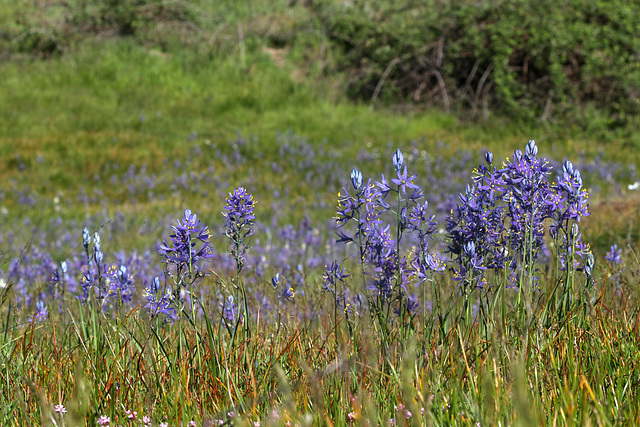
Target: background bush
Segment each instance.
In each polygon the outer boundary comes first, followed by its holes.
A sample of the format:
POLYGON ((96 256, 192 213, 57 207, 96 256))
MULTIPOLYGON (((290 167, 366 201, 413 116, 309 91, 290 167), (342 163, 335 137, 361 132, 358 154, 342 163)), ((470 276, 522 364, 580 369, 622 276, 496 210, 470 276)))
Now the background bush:
POLYGON ((576 119, 584 125, 599 116, 598 125, 610 128, 636 122, 639 109, 640 41, 637 36, 640 19, 640 2, 619 0, 586 2, 576 0, 560 3, 552 0, 450 1, 381 0, 365 1, 317 0, 312 6, 334 48, 342 54, 335 68, 346 72, 350 96, 358 99, 404 101, 466 111, 472 118, 492 110, 517 118, 553 121, 562 118, 576 119))

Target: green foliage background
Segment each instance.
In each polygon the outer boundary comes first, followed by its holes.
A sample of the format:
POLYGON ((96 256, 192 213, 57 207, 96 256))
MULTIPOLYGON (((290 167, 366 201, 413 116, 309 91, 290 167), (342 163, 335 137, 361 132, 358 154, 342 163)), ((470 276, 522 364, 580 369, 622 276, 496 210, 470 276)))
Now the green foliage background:
POLYGON ((487 108, 518 118, 556 121, 567 118, 604 128, 612 128, 629 123, 637 125, 640 67, 639 57, 640 3, 636 1, 576 1, 558 2, 550 0, 450 1, 393 1, 341 2, 322 0, 314 3, 314 10, 326 29, 328 37, 341 54, 339 66, 347 69, 351 95, 360 98, 372 97, 381 80, 385 79, 384 95, 388 99, 406 99, 465 110, 474 117, 480 109, 487 108), (593 124, 594 115, 601 119, 593 124))
POLYGON ((4 11, 6 26, 0 37, 4 51, 35 53, 45 57, 66 52, 88 34, 127 36, 167 51, 191 47, 214 58, 233 47, 228 38, 237 30, 249 45, 261 40, 276 47, 329 45, 328 61, 319 61, 320 71, 327 75, 338 73, 344 76, 348 95, 354 99, 435 105, 476 118, 491 111, 518 119, 556 122, 570 120, 596 131, 638 125, 640 66, 640 2, 620 0, 587 2, 576 0, 561 2, 546 0, 429 1, 401 0, 346 1, 342 0, 234 2, 221 1, 216 3, 157 0, 76 0, 64 3, 42 2, 38 14, 30 13, 28 2, 4 11))

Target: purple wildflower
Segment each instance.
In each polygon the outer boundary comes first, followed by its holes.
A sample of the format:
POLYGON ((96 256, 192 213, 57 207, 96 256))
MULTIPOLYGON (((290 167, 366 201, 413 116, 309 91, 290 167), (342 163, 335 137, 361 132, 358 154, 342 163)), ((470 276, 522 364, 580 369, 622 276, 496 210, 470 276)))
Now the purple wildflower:
POLYGON ((144 289, 143 296, 147 301, 146 307, 152 317, 162 314, 167 317, 175 320, 177 317, 177 313, 176 309, 173 305, 174 299, 171 289, 167 287, 167 288, 162 296, 158 297, 158 293, 160 290, 160 282, 158 277, 155 277, 149 286, 144 289))
POLYGON ((129 275, 125 266, 123 265, 118 268, 113 263, 102 275, 105 279, 105 283, 106 287, 105 291, 102 295, 103 298, 118 303, 131 301, 133 295, 135 290, 133 279, 133 276, 129 275))
POLYGON ((38 323, 39 323, 46 319, 49 315, 48 308, 44 303, 42 300, 38 300, 36 304, 36 312, 32 317, 31 322, 38 323))
POLYGON ((331 265, 325 265, 325 272, 323 275, 323 291, 335 293, 335 289, 338 283, 344 283, 344 279, 350 276, 346 271, 346 269, 341 267, 338 263, 334 261, 331 265))
POLYGON ((384 174, 382 174, 381 177, 381 182, 376 182, 376 184, 379 188, 379 194, 382 199, 384 199, 391 190, 391 188, 384 174))
POLYGON ((294 293, 289 281, 278 273, 276 273, 275 277, 272 278, 272 284, 276 290, 277 293, 279 289, 278 299, 283 298, 288 301, 292 301, 294 297, 294 293))
POLYGON ((286 282, 283 287, 281 294, 282 298, 286 299, 288 301, 292 301, 295 295, 291 286, 289 282, 286 282))
POLYGON ((618 265, 622 263, 621 253, 619 249, 618 248, 617 244, 613 244, 610 248, 609 252, 606 254, 605 259, 614 265, 618 265))
POLYGON ((186 209, 184 213, 184 218, 177 221, 177 225, 171 226, 175 233, 170 235, 171 241, 170 245, 163 241, 159 248, 159 252, 163 257, 163 262, 181 267, 187 267, 194 264, 199 260, 213 256, 211 248, 208 241, 210 236, 208 228, 199 221, 196 214, 192 214, 191 210, 186 209), (203 243, 198 249, 197 246, 197 239, 203 243))
POLYGON ((396 184, 400 190, 404 193, 406 193, 406 188, 416 189, 420 188, 412 182, 416 178, 416 174, 409 177, 407 175, 407 168, 405 165, 403 172, 397 171, 397 179, 392 179, 392 182, 396 184))
POLYGON ((223 212, 223 216, 227 219, 225 226, 225 234, 231 240, 229 251, 236 261, 237 273, 241 271, 245 262, 245 256, 250 248, 244 243, 245 239, 254 233, 255 218, 254 213, 255 202, 252 195, 247 192, 244 187, 238 187, 233 193, 229 193, 229 197, 226 200, 225 212, 223 212))
POLYGON ((162 255, 164 264, 175 266, 175 271, 174 282, 177 286, 174 296, 179 298, 181 286, 189 287, 199 278, 203 276, 197 263, 202 260, 212 257, 212 249, 209 243, 210 234, 207 226, 202 224, 197 218, 197 215, 186 209, 183 218, 178 220, 176 225, 172 226, 174 234, 170 235, 171 242, 168 244, 164 241, 160 246, 158 251, 162 255))

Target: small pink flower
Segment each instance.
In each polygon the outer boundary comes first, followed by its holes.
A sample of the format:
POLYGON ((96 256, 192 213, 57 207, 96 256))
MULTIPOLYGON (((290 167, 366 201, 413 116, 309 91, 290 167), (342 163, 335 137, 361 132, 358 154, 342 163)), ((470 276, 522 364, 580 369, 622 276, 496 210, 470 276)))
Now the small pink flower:
POLYGON ((408 410, 407 411, 406 409, 405 414, 406 419, 410 419, 412 417, 412 413, 408 410))
POLYGON ((145 415, 142 419, 142 422, 146 425, 150 425, 151 423, 151 419, 150 417, 145 415))
POLYGON ((164 422, 166 423, 161 423, 160 422, 159 427, 168 427, 168 423, 164 422))
POLYGON ((197 427, 197 426, 196 422, 192 420, 193 421, 189 421, 187 425, 190 427, 197 427))
POLYGON ((224 423, 225 422, 221 419, 218 419, 217 421, 218 425, 223 425, 224 423))
POLYGON ((104 416, 100 416, 98 420, 98 424, 101 426, 109 426, 110 422, 110 417, 103 415, 104 416))
POLYGON ((352 411, 353 412, 349 412, 347 415, 349 421, 352 422, 357 419, 357 415, 356 413, 352 411))
POLYGON ((235 415, 236 414, 232 411, 231 411, 227 413, 227 415, 229 418, 233 418, 235 415))
POLYGON ((60 404, 54 406, 54 411, 60 414, 68 413, 64 405, 60 404))
POLYGON ((126 410, 126 416, 128 419, 135 420, 137 417, 137 412, 130 410, 126 410))
POLYGON ((396 425, 395 419, 391 418, 390 421, 390 426, 393 427, 396 425))
POLYGON ((421 409, 421 415, 424 415, 425 411, 423 406, 421 409))
POLYGON ((261 425, 259 421, 255 421, 254 423, 254 427, 260 427, 261 425))

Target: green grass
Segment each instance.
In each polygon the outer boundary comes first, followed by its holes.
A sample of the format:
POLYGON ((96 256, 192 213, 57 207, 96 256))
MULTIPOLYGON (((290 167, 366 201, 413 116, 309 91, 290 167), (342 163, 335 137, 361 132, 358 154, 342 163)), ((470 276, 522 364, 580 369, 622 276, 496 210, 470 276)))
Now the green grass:
MULTIPOLYGON (((238 52, 212 59, 190 50, 165 53, 139 45, 135 40, 90 38, 76 46, 73 52, 46 60, 24 59, 0 64, 0 117, 0 179, 9 184, 4 204, 14 218, 27 217, 39 225, 53 216, 79 220, 106 210, 111 218, 116 208, 128 215, 153 221, 173 215, 188 204, 195 210, 209 210, 221 202, 220 198, 209 201, 188 195, 175 199, 170 188, 158 187, 157 193, 166 196, 164 201, 141 198, 134 206, 124 202, 123 189, 104 185, 114 172, 109 165, 119 165, 119 174, 129 167, 145 165, 150 174, 164 172, 168 160, 186 160, 193 144, 217 146, 228 152, 232 149, 228 142, 240 136, 257 141, 252 149, 265 155, 254 162, 231 170, 214 158, 203 158, 193 171, 203 173, 212 165, 229 179, 229 187, 243 183, 243 176, 254 172, 263 177, 260 181, 278 183, 278 178, 270 175, 269 166, 278 156, 277 133, 290 132, 303 136, 311 143, 333 153, 345 172, 356 166, 355 157, 364 148, 388 157, 388 144, 402 148, 416 139, 427 152, 434 154, 439 140, 446 143, 447 156, 455 156, 459 150, 491 149, 497 158, 506 156, 528 139, 535 138, 542 152, 557 159, 576 159, 581 152, 589 158, 604 150, 604 160, 639 165, 637 150, 628 150, 628 140, 598 142, 570 130, 521 125, 497 118, 487 123, 466 123, 452 115, 434 111, 410 111, 402 113, 388 108, 354 104, 336 95, 336 82, 326 78, 312 81, 291 77, 297 64, 291 59, 278 67, 257 41, 246 53, 246 66, 242 67, 238 52), (44 200, 67 196, 61 213, 49 203, 28 207, 18 203, 17 190, 26 188, 44 200), (72 198, 80 188, 89 195, 98 190, 103 193, 102 203, 85 205, 72 198), (199 139, 192 144, 187 140, 194 132, 199 139)), ((297 184, 294 195, 308 201, 312 190, 297 184)), ((626 233, 628 227, 638 228, 630 219, 622 223, 614 234, 626 233)), ((334 203, 336 186, 322 195, 330 205, 334 203)), ((299 219, 300 210, 295 209, 284 216, 293 222, 299 219)), ((266 204, 265 196, 258 187, 255 194, 266 204)), ((136 247, 145 246, 135 239, 131 243, 136 247)), ((295 178, 288 173, 288 182, 296 182, 295 178)), ((320 220, 333 215, 327 211, 320 220)))
MULTIPOLYGON (((417 139, 427 152, 434 154, 439 140, 447 144, 448 156, 455 156, 460 149, 478 152, 485 147, 492 150, 497 158, 506 156, 528 139, 536 139, 542 152, 557 159, 576 159, 582 151, 589 158, 604 150, 604 160, 640 166, 637 152, 625 148, 625 139, 604 143, 569 134, 560 128, 548 129, 515 124, 498 118, 486 124, 466 123, 452 115, 436 111, 399 113, 387 108, 372 108, 342 100, 335 101, 330 81, 320 82, 298 81, 291 76, 295 63, 289 62, 278 68, 259 45, 247 52, 247 66, 242 69, 237 52, 220 58, 203 58, 192 51, 165 53, 143 47, 129 39, 85 40, 70 54, 45 60, 28 59, 0 64, 0 116, 4 118, 0 123, 0 179, 10 185, 5 205, 16 217, 29 217, 36 223, 43 223, 52 216, 77 219, 115 208, 147 220, 156 220, 181 211, 178 202, 206 210, 221 203, 219 199, 206 203, 200 198, 168 200, 173 192, 160 186, 157 192, 166 196, 164 201, 140 199, 135 207, 123 203, 122 189, 104 184, 110 177, 109 166, 117 164, 121 174, 131 165, 138 167, 144 164, 150 174, 163 172, 167 159, 186 159, 193 144, 208 144, 230 150, 226 143, 240 136, 257 141, 254 150, 264 153, 265 157, 231 171, 214 158, 202 158, 194 172, 204 172, 212 165, 230 179, 230 186, 241 184, 245 175, 253 171, 264 177, 262 182, 278 182, 277 177, 270 177, 269 166, 278 156, 277 132, 293 132, 334 154, 346 173, 356 165, 355 156, 364 148, 388 157, 387 143, 401 148, 417 139), (46 201, 60 195, 69 199, 80 189, 90 195, 97 189, 104 193, 103 204, 87 205, 68 199, 62 212, 55 212, 51 204, 24 207, 14 195, 21 188, 27 188, 46 201), (197 132, 198 141, 189 144, 188 137, 197 132)), ((310 190, 298 184, 295 194, 306 198, 310 190)), ((329 204, 334 204, 335 188, 323 194, 329 204)), ((287 217, 297 221, 296 210, 287 217)), ((258 191, 257 196, 264 201, 265 196, 258 191)))
MULTIPOLYGON (((638 368, 636 291, 615 294, 605 278, 600 276, 587 304, 575 304, 567 316, 544 320, 544 307, 552 303, 549 285, 561 276, 546 275, 547 284, 535 298, 530 327, 523 326, 516 307, 491 313, 484 323, 465 321, 458 316, 461 300, 450 293, 444 278, 433 283, 444 291, 442 308, 414 318, 408 331, 395 322, 384 340, 376 328, 376 319, 351 313, 348 322, 344 314, 316 316, 298 319, 299 312, 334 313, 330 295, 315 290, 280 307, 278 317, 268 310, 241 323, 238 335, 228 333, 221 323, 202 316, 193 323, 187 319, 188 308, 176 323, 165 324, 150 319, 141 308, 119 310, 114 308, 107 314, 68 298, 65 311, 41 323, 21 324, 16 310, 4 311, 1 374, 0 417, 10 425, 53 425, 95 425, 99 417, 105 415, 122 425, 139 425, 126 419, 126 409, 151 417, 155 425, 164 420, 171 425, 185 425, 190 419, 200 424, 221 418, 238 425, 282 426, 288 421, 300 425, 389 425, 392 417, 401 425, 628 425, 640 422, 640 409, 634 372, 638 368), (62 417, 52 412, 56 404, 64 404, 69 412, 62 417), (410 420, 401 408, 402 404, 411 414, 410 420)), ((217 290, 223 284, 212 276, 197 282, 199 288, 217 290)), ((204 303, 205 312, 217 319, 217 309, 204 303)), ((357 277, 347 283, 357 288, 357 277)))

